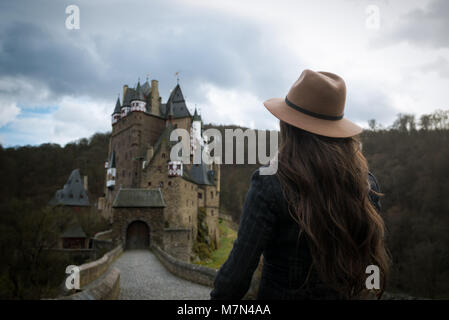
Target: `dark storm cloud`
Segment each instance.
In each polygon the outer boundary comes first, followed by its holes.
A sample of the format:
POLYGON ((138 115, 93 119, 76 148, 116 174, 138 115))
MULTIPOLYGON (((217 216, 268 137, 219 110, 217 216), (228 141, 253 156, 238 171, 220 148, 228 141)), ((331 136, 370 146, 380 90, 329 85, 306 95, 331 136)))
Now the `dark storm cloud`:
POLYGON ((2 53, 0 56, 0 75, 13 77, 18 76, 39 80, 47 84, 55 94, 73 94, 85 92, 89 87, 88 79, 93 82, 99 81, 98 76, 95 71, 92 59, 86 50, 82 48, 74 46, 72 41, 62 40, 57 38, 52 34, 36 25, 28 23, 14 23, 3 30, 1 40, 2 53))
POLYGON ((392 33, 391 41, 408 41, 417 45, 423 45, 435 48, 449 48, 449 38, 448 34, 449 26, 449 1, 445 0, 434 0, 424 9, 416 9, 410 12, 401 18, 400 23, 396 29, 392 33))
POLYGON ((176 84, 174 76, 175 71, 181 71, 181 83, 188 98, 199 102, 203 101, 198 89, 201 83, 209 83, 225 88, 237 88, 250 91, 264 98, 278 95, 286 90, 302 67, 287 51, 280 54, 275 39, 267 39, 258 27, 250 22, 212 12, 183 7, 178 3, 154 2, 150 5, 140 2, 79 2, 81 14, 81 29, 76 31, 64 29, 64 7, 71 2, 58 3, 46 1, 29 3, 24 7, 22 2, 7 2, 2 4, 2 30, 0 40, 0 76, 16 77, 20 76, 44 83, 55 98, 64 95, 86 95, 97 98, 114 99, 124 83, 134 86, 139 75, 142 81, 148 71, 152 77, 159 80, 162 93, 166 99, 170 89, 176 84), (6 12, 14 12, 13 18, 5 16, 6 12), (292 70, 285 74, 280 70, 292 70))

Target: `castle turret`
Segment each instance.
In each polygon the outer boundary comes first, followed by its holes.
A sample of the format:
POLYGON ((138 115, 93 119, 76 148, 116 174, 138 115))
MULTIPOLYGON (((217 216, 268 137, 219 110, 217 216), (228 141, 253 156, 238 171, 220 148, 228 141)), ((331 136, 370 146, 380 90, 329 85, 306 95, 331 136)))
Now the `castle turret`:
POLYGON ((112 115, 112 124, 114 124, 118 122, 120 120, 121 116, 121 106, 119 97, 118 96, 115 108, 112 115))
POLYGON ((131 101, 134 96, 134 91, 131 87, 131 89, 126 85, 124 85, 124 92, 123 103, 121 107, 121 118, 123 118, 127 116, 130 111, 131 105, 130 106, 131 101))
POLYGON ((134 96, 130 99, 131 105, 131 112, 138 111, 146 112, 146 102, 144 96, 143 91, 140 84, 140 82, 139 80, 134 96))
POLYGON ((196 149, 197 148, 202 146, 203 145, 202 140, 202 134, 201 130, 202 122, 201 117, 198 113, 196 107, 195 110, 194 115, 192 120, 191 137, 191 153, 193 154, 196 149))

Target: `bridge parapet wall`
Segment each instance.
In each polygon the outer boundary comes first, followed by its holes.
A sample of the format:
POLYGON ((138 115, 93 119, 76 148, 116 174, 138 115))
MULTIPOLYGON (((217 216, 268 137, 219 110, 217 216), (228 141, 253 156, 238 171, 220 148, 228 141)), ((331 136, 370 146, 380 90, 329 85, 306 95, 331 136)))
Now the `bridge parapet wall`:
POLYGON ((114 261, 120 256, 123 251, 124 250, 121 244, 107 253, 101 258, 92 262, 79 266, 80 272, 80 286, 82 291, 71 295, 59 297, 60 300, 112 300, 118 298, 120 290, 120 270, 114 267, 113 268, 109 268, 114 261))
POLYGON ((177 259, 170 255, 164 251, 158 246, 153 244, 151 247, 153 251, 165 268, 172 273, 177 276, 193 282, 208 286, 213 288, 213 283, 218 270, 202 266, 188 263, 177 259))
POLYGON ((120 255, 124 251, 121 244, 115 248, 107 253, 101 258, 92 262, 87 263, 79 266, 80 270, 80 287, 83 288, 100 277, 109 267, 120 255))
MULTIPOLYGON (((151 248, 153 252, 168 271, 181 278, 213 288, 214 281, 218 271, 219 270, 211 268, 182 261, 175 258, 156 245, 152 245, 151 248)), ((250 299, 248 300, 256 299, 260 280, 261 262, 254 274, 248 291, 243 299, 250 299)))
POLYGON ((111 229, 109 230, 108 230, 96 233, 94 237, 94 239, 101 240, 111 240, 113 236, 113 230, 111 229))
POLYGON ((120 270, 114 267, 109 270, 96 284, 80 292, 73 294, 69 296, 61 297, 60 300, 115 300, 118 298, 120 291, 120 270))

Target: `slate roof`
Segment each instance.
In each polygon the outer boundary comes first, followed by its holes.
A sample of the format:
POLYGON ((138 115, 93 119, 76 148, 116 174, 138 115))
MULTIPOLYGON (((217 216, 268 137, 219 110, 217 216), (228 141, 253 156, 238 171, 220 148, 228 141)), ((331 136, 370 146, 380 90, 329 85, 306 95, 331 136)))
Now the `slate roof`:
POLYGON ((63 233, 61 234, 61 238, 85 238, 87 237, 84 231, 79 223, 75 224, 73 224, 67 227, 63 233))
POLYGON ((123 105, 122 106, 130 105, 131 100, 134 99, 135 94, 135 90, 132 88, 127 88, 123 101, 123 105))
POLYGON ((207 165, 203 163, 199 164, 193 164, 186 177, 187 179, 192 181, 197 184, 202 185, 214 185, 214 181, 213 177, 214 171, 210 170, 208 170, 207 165))
POLYGON ((114 200, 113 205, 114 208, 149 207, 165 207, 166 205, 161 192, 160 188, 154 189, 146 189, 128 188, 124 188, 119 190, 114 200))
MULTIPOLYGON (((191 117, 191 115, 186 105, 185 100, 183 96, 182 91, 178 83, 174 89, 173 89, 167 102, 164 106, 164 109, 161 113, 165 115, 165 117, 167 117, 171 106, 173 114, 173 118, 176 118, 191 117), (166 107, 168 106, 169 108, 166 107)), ((161 109, 162 109, 162 105, 161 104, 161 109)))
POLYGON ((149 83, 148 80, 142 85, 142 91, 145 96, 148 96, 151 92, 151 88, 149 83))
POLYGON ((196 107, 195 110, 193 117, 193 121, 202 121, 201 118, 201 117, 198 113, 196 107))
MULTIPOLYGON (((192 117, 188 109, 181 89, 178 83, 175 88, 171 92, 170 96, 166 103, 161 103, 159 108, 161 116, 167 119, 171 111, 173 119, 179 118, 192 117)), ((149 113, 150 103, 151 105, 150 96, 152 88, 147 80, 142 86, 139 81, 136 88, 127 88, 126 92, 123 98, 123 103, 120 107, 120 103, 119 98, 113 113, 119 113, 121 107, 130 105, 132 100, 137 100, 146 101, 147 103, 146 108, 149 113)), ((196 112, 196 116, 201 120, 201 116, 196 112)))
POLYGON ((135 91, 135 93, 133 97, 132 97, 130 101, 134 100, 138 100, 145 101, 144 95, 141 87, 140 82, 138 82, 137 87, 135 91))
POLYGON ((87 194, 83 186, 82 180, 78 169, 74 169, 63 188, 57 191, 56 191, 55 195, 52 200, 48 203, 51 205, 76 206, 90 206, 87 194))
POLYGON ((117 100, 115 108, 113 114, 120 113, 121 111, 120 112, 121 107, 120 100, 118 97, 117 100))

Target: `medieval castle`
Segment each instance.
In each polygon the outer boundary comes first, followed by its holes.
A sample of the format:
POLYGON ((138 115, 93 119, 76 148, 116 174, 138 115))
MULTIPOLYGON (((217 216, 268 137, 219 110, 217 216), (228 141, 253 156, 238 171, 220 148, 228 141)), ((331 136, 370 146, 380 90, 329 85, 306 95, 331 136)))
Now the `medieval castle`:
POLYGON ((170 151, 173 144, 170 140, 170 133, 177 128, 182 128, 191 132, 191 139, 201 139, 202 121, 196 109, 192 117, 178 83, 172 91, 167 101, 163 104, 159 93, 157 80, 151 80, 151 85, 147 80, 142 86, 139 81, 135 89, 124 85, 122 101, 118 98, 112 116, 112 131, 109 144, 109 159, 105 166, 106 172, 105 197, 101 199, 103 215, 112 223, 115 238, 121 241, 126 248, 138 248, 156 245, 176 258, 186 261, 190 260, 193 245, 197 237, 199 218, 208 231, 208 237, 217 247, 219 239, 218 223, 220 188, 220 164, 191 164, 170 160, 170 151))

